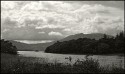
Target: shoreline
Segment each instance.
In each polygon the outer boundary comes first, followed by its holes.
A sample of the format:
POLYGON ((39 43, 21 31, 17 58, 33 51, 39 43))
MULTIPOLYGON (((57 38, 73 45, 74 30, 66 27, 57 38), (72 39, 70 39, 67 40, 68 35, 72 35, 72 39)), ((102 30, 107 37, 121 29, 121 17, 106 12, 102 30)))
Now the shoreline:
MULTIPOLYGON (((52 54, 56 54, 69 55, 86 55, 91 56, 96 55, 100 55, 105 56, 103 55, 108 56, 125 56, 125 54, 124 53, 120 53, 108 54, 81 54, 69 53, 49 53, 52 54)), ((42 52, 46 53, 48 52, 42 51, 36 51, 38 52, 42 52)), ((37 52, 33 50, 31 50, 34 52, 37 52)), ((26 51, 27 51, 27 50, 26 49, 26 51)), ((24 52, 25 52, 25 51, 24 50, 24 52)))

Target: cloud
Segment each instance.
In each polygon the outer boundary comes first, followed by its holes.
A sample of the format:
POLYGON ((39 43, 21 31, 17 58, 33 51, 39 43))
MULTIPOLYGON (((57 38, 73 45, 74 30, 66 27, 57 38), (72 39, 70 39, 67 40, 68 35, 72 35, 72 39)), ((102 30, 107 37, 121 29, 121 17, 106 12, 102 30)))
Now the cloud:
POLYGON ((18 25, 18 22, 16 21, 10 20, 12 19, 8 17, 6 18, 5 19, 1 21, 1 30, 8 29, 12 29, 18 25))
POLYGON ((65 26, 60 25, 56 25, 50 24, 52 25, 45 25, 36 27, 36 29, 40 29, 49 28, 65 28, 65 26))
POLYGON ((65 32, 70 31, 72 30, 68 28, 66 28, 62 31, 67 31, 65 32))
POLYGON ((46 9, 46 7, 45 9, 42 3, 42 2, 32 2, 25 5, 25 6, 20 9, 23 10, 37 10, 35 11, 39 10, 46 9))
POLYGON ((37 32, 40 34, 45 34, 45 32, 37 32))
POLYGON ((5 29, 1 32, 6 32, 10 30, 11 29, 5 29))
POLYGON ((53 36, 64 36, 59 32, 54 32, 52 31, 48 33, 48 35, 53 36))
POLYGON ((105 33, 109 34, 114 35, 123 30, 124 30, 124 10, 122 9, 123 3, 119 2, 118 3, 119 6, 115 5, 117 2, 113 1, 113 2, 106 1, 102 2, 92 1, 74 1, 34 1, 36 2, 28 1, 11 1, 10 5, 8 1, 2 1, 2 3, 1 8, 2 6, 1 13, 1 30, 5 33, 2 33, 3 37, 7 38, 8 39, 52 39, 56 40, 57 38, 59 39, 68 35, 80 33, 105 33), (9 31, 6 30, 10 29, 9 30, 9 31), (112 3, 113 5, 110 4, 112 3), (121 7, 120 5, 121 3, 121 7))
POLYGON ((14 9, 15 5, 16 5, 15 2, 9 1, 1 1, 1 8, 3 8, 7 10, 10 9, 14 9))

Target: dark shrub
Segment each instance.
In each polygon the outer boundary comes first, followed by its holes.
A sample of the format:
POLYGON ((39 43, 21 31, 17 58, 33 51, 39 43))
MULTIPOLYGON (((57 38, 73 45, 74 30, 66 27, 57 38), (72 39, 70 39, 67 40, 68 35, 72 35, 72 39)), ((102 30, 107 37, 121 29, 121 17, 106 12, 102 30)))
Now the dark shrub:
POLYGON ((17 54, 17 49, 15 45, 14 47, 10 41, 5 41, 3 38, 1 41, 1 53, 6 53, 13 54, 17 54))

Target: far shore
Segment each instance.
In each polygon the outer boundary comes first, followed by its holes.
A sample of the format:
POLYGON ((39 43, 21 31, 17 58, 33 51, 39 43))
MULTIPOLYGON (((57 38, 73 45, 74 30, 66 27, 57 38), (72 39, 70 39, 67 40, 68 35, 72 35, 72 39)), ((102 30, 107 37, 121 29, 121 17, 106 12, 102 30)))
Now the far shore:
MULTIPOLYGON (((73 55, 86 55, 90 56, 95 55, 99 55, 112 56, 116 55, 119 56, 125 56, 125 54, 123 53, 119 53, 107 54, 84 54, 72 53, 50 53, 53 54, 60 54, 73 55)), ((30 51, 39 52, 43 52, 45 51, 35 50, 18 50, 21 51, 30 51)), ((46 51, 45 53, 47 53, 46 51)))

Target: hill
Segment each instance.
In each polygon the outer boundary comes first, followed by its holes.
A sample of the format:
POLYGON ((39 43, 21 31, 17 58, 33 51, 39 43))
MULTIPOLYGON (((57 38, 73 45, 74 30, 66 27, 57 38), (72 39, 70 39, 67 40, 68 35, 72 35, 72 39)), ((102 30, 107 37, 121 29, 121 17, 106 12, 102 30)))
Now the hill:
POLYGON ((34 50, 43 51, 47 48, 45 47, 49 47, 48 46, 53 44, 53 42, 45 43, 32 44, 28 44, 15 41, 11 40, 8 41, 12 42, 13 45, 16 46, 18 51, 36 51, 34 50))
MULTIPOLYGON (((122 32, 118 34, 117 35, 116 37, 112 37, 108 35, 104 34, 102 38, 100 39, 91 39, 92 37, 90 38, 86 38, 85 35, 81 34, 73 35, 66 38, 64 39, 69 41, 58 41, 52 45, 50 45, 50 46, 46 48, 45 52, 50 53, 54 53, 69 54, 102 54, 100 55, 105 54, 117 54, 115 53, 119 54, 124 52, 124 38, 125 40, 124 33, 122 32), (79 38, 77 37, 81 37, 84 36, 84 38, 79 38), (70 38, 72 40, 67 40, 70 38)), ((96 38, 97 33, 96 36, 95 33, 93 36, 95 35, 96 38)), ((88 35, 92 36, 91 34, 88 35)))
MULTIPOLYGON (((101 33, 94 33, 88 34, 78 33, 80 34, 71 35, 59 41, 62 41, 60 42, 66 41, 70 41, 68 40, 76 39, 74 40, 81 38, 87 38, 99 40, 100 39, 105 35, 101 33)), ((108 37, 112 37, 113 36, 107 35, 108 37)))

